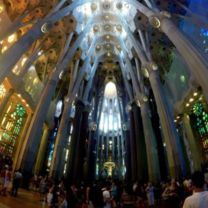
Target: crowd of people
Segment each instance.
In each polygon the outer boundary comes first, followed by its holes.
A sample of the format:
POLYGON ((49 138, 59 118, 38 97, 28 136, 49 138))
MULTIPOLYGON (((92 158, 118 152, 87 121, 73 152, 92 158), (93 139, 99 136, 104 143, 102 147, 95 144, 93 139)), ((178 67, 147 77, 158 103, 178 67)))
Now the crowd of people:
MULTIPOLYGON (((61 207, 62 208, 73 208, 77 207, 88 208, 131 208, 135 207, 140 208, 159 206, 169 208, 208 208, 208 193, 207 189, 208 181, 208 173, 205 174, 197 170, 191 177, 184 178, 182 181, 175 180, 152 183, 140 183, 138 182, 130 183, 124 180, 122 181, 112 181, 112 179, 96 181, 94 183, 88 182, 80 182, 69 185, 64 180, 58 181, 52 181, 48 176, 44 177, 35 175, 30 182, 30 190, 39 191, 40 201, 45 201, 48 205, 48 207, 55 208, 61 207)), ((5 166, 0 175, 0 184, 2 187, 0 190, 0 194, 6 197, 6 192, 10 182, 12 182, 12 187, 10 191, 8 191, 12 196, 17 197, 18 190, 22 178, 23 178, 21 170, 15 171, 12 179, 12 170, 7 166, 5 166)))

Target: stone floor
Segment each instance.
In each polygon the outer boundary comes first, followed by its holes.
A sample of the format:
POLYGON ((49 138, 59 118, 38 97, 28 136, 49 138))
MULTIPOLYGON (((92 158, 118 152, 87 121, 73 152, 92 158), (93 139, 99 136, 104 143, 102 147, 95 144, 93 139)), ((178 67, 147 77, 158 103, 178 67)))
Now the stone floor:
MULTIPOLYGON (((20 189, 18 193, 18 197, 11 197, 8 192, 7 195, 7 197, 0 195, 0 208, 46 208, 48 207, 47 203, 39 201, 39 194, 36 192, 32 191, 28 191, 20 189)), ((81 204, 79 202, 77 208, 81 208, 81 204)), ((155 208, 162 208, 163 206, 162 207, 158 206, 155 206, 155 208)))
POLYGON ((22 190, 20 189, 18 193, 18 197, 11 197, 8 192, 7 195, 7 197, 0 195, 0 208, 43 208, 48 207, 46 203, 39 201, 39 195, 38 193, 22 190))

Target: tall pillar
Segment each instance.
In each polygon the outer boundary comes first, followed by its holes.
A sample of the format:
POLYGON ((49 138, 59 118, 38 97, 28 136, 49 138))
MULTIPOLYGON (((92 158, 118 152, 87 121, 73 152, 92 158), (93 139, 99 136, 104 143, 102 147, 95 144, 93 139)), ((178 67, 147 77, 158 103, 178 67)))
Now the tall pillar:
POLYGON ((157 66, 153 63, 145 63, 147 64, 143 65, 142 70, 145 76, 149 78, 153 91, 157 106, 158 112, 160 119, 163 132, 166 145, 167 149, 167 153, 170 172, 170 176, 179 178, 181 175, 186 176, 185 160, 184 159, 182 149, 178 135, 176 129, 171 111, 165 96, 160 79, 157 69, 157 66))
POLYGON ((136 138, 135 131, 134 118, 131 105, 126 106, 128 107, 130 122, 130 141, 131 157, 131 175, 132 181, 136 181, 137 179, 137 162, 136 145, 136 138))
POLYGON ((33 115, 34 114, 29 114, 27 117, 26 124, 25 122, 24 128, 22 132, 21 136, 18 142, 18 145, 16 150, 14 159, 13 164, 13 171, 14 171, 20 168, 20 162, 23 154, 25 150, 24 149, 25 147, 27 142, 25 137, 29 128, 33 115))
POLYGON ((41 174, 43 166, 44 158, 46 152, 48 141, 48 137, 49 139, 50 133, 51 133, 49 128, 46 126, 44 126, 43 131, 42 139, 41 140, 39 149, 37 158, 34 170, 34 173, 38 175, 41 174))
POLYGON ((145 139, 147 154, 148 173, 149 177, 149 181, 159 181, 160 179, 159 163, 158 159, 158 155, 156 149, 156 144, 155 137, 153 131, 152 126, 149 115, 148 108, 148 104, 147 102, 143 102, 142 104, 141 102, 141 114, 143 123, 143 127, 144 131, 145 139))
POLYGON ((100 160, 99 167, 99 177, 102 177, 103 163, 103 148, 102 148, 104 140, 104 136, 103 135, 100 136, 101 138, 100 137, 101 141, 100 147, 101 149, 100 153, 100 157, 99 162, 100 160))
POLYGON ((137 176, 139 181, 147 180, 148 179, 147 176, 148 173, 147 168, 147 164, 146 147, 145 142, 143 129, 142 126, 142 120, 140 112, 140 110, 136 104, 135 105, 135 101, 132 105, 132 110, 134 118, 135 135, 136 139, 136 148, 137 162, 136 167, 137 165, 137 176))
POLYGON ((90 109, 90 105, 88 104, 86 104, 82 115, 82 119, 81 123, 79 136, 78 141, 78 147, 76 155, 76 159, 75 174, 77 178, 77 179, 82 180, 84 179, 84 173, 83 169, 84 165, 85 149, 87 136, 88 120, 90 109))
MULTIPOLYGON (((54 149, 53 156, 50 169, 49 176, 55 179, 59 177, 61 169, 60 167, 61 163, 60 162, 60 158, 62 158, 63 150, 67 142, 68 131, 67 130, 69 127, 69 123, 71 108, 71 104, 69 103, 67 98, 65 98, 64 101, 64 107, 60 123, 56 139, 54 149)), ((63 173, 62 171, 61 175, 63 173)))
POLYGON ((69 150, 69 154, 67 163, 66 176, 68 181, 72 181, 74 180, 76 176, 75 177, 74 173, 76 158, 76 153, 78 146, 78 140, 80 128, 81 121, 82 115, 84 108, 84 103, 80 100, 76 100, 75 105, 75 115, 73 121, 73 130, 70 145, 69 150))
POLYGON ((125 157, 126 161, 125 159, 126 171, 126 179, 127 181, 131 181, 132 180, 131 175, 132 175, 131 172, 131 149, 130 134, 129 127, 128 129, 127 124, 123 124, 123 126, 125 134, 125 155, 122 156, 125 157))
POLYGON ((42 130, 44 121, 45 121, 50 103, 52 99, 54 92, 58 82, 59 78, 56 73, 52 73, 50 76, 49 80, 42 94, 37 106, 33 117, 30 126, 26 135, 25 141, 28 141, 25 145, 24 152, 20 162, 21 163, 21 167, 23 170, 23 174, 27 176, 28 178, 24 177, 25 183, 25 184, 29 182, 30 175, 32 172, 37 154, 38 150, 38 147, 40 143, 42 130))
POLYGON ((120 181, 121 179, 121 156, 120 151, 121 153, 120 141, 120 137, 118 133, 117 135, 117 151, 118 149, 117 153, 118 165, 118 177, 120 181))
POLYGON ((1 117, 5 108, 7 104, 14 92, 14 89, 10 88, 6 93, 4 97, 2 99, 0 103, 0 117, 1 117))
POLYGON ((105 161, 108 162, 109 150, 109 131, 106 135, 106 139, 105 150, 105 161))
POLYGON ((95 155, 95 140, 94 138, 95 132, 97 128, 96 122, 95 124, 94 122, 90 124, 90 132, 88 145, 87 158, 87 180, 92 181, 94 180, 95 176, 95 167, 93 166, 96 166, 95 155))
POLYGON ((202 161, 200 159, 199 152, 198 154, 197 146, 195 140, 190 124, 190 117, 186 114, 184 114, 183 117, 183 122, 185 129, 186 134, 189 144, 191 152, 192 159, 193 161, 194 171, 201 170, 201 169, 200 165, 202 161))

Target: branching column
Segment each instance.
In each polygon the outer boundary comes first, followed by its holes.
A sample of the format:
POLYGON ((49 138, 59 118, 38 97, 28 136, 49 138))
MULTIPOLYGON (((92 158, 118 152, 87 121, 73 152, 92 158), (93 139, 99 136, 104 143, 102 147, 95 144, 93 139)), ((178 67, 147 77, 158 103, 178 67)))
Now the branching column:
POLYGON ((153 15, 149 18, 150 22, 153 27, 158 28, 164 32, 173 43, 183 57, 196 80, 202 87, 205 96, 207 101, 208 101, 208 84, 207 80, 208 72, 208 59, 205 53, 189 38, 168 18, 166 17, 170 17, 170 14, 166 12, 161 12, 161 14, 157 14, 153 15))
POLYGON ((186 174, 185 163, 183 154, 181 146, 177 132, 173 121, 173 117, 168 104, 167 100, 166 100, 162 86, 156 66, 152 63, 146 63, 148 64, 144 65, 142 69, 145 76, 149 78, 154 94, 157 105, 159 115, 166 144, 170 173, 171 177, 180 177, 183 173, 184 177, 186 174))

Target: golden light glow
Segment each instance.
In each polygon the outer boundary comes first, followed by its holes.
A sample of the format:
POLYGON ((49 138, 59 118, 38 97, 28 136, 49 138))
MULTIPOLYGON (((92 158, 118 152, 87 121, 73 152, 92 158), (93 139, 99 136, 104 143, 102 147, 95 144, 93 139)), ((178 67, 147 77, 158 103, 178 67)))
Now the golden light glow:
POLYGON ((110 36, 108 35, 107 34, 106 39, 110 39, 110 36))
POLYGON ((109 19, 109 15, 105 15, 105 19, 109 19))
POLYGON ((197 96, 199 94, 196 92, 192 95, 197 96))
POLYGON ((5 86, 2 84, 0 86, 0 99, 4 97, 6 92, 5 86))
POLYGON ((21 97, 21 95, 19 94, 16 96, 21 97))
POLYGON ((1 4, 0 9, 0 13, 2 13, 4 9, 4 8, 1 4))
POLYGON ((178 120, 174 120, 175 124, 177 121, 178 120))
POLYGON ((192 102, 195 100, 192 98, 191 97, 189 101, 192 102))
POLYGON ((177 119, 180 119, 179 115, 178 117, 177 115, 177 119))
POLYGON ((107 53, 106 56, 109 57, 112 55, 109 53, 107 53))
POLYGON ((24 98, 22 101, 23 102, 25 102, 24 98))
POLYGON ((8 114, 11 108, 11 104, 7 110, 7 112, 8 114))
POLYGON ((191 105, 188 103, 187 102, 186 107, 189 107, 191 105))
POLYGON ((3 125, 6 119, 6 117, 4 117, 2 121, 2 125, 3 125))
POLYGON ((28 103, 27 105, 26 103, 26 107, 29 107, 28 103))
POLYGON ((6 46, 2 49, 2 53, 7 50, 7 46, 6 46))
POLYGON ((8 42, 10 43, 14 41, 15 41, 16 36, 14 35, 16 34, 12 34, 12 35, 8 37, 8 42))
POLYGON ((21 63, 21 64, 23 67, 25 63, 27 59, 28 58, 23 58, 23 59, 21 63))

